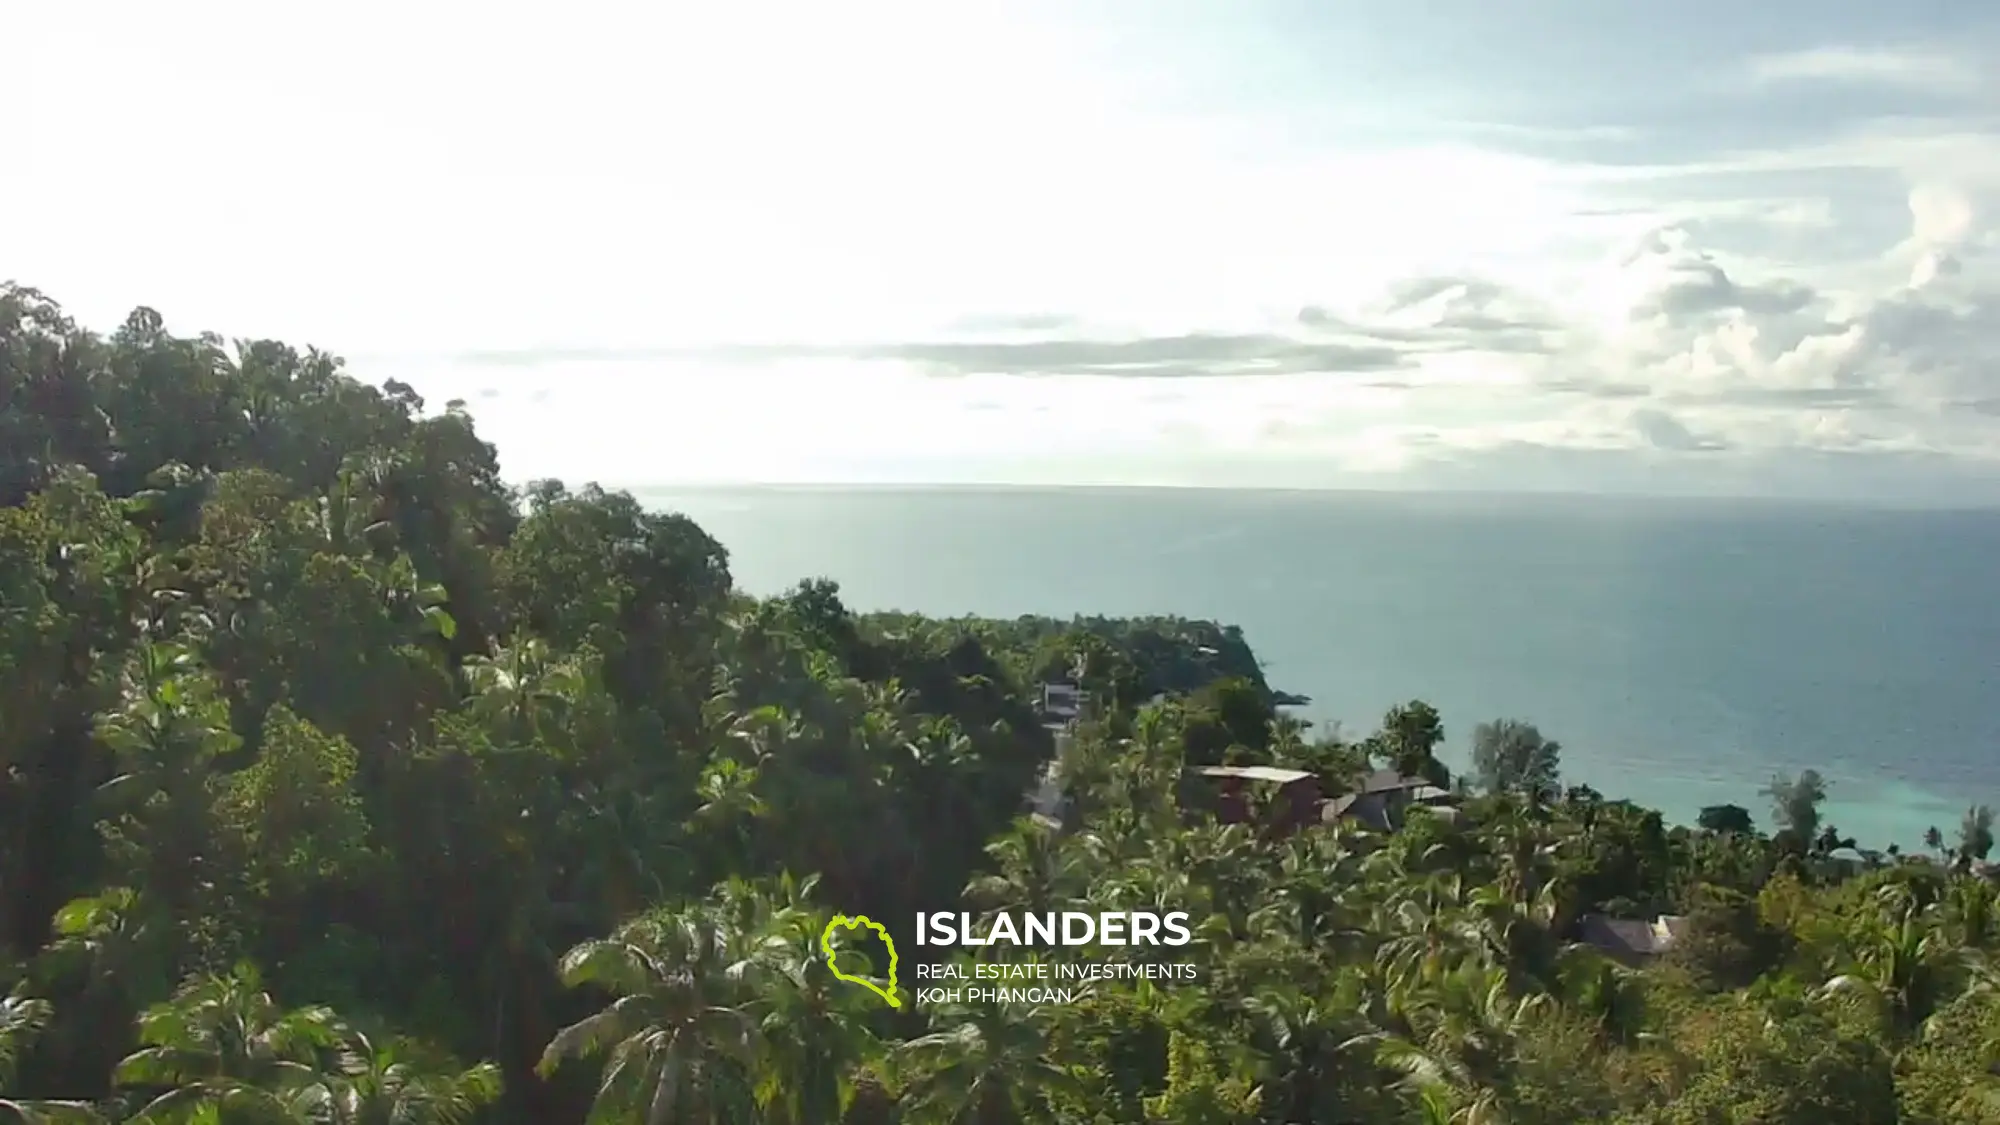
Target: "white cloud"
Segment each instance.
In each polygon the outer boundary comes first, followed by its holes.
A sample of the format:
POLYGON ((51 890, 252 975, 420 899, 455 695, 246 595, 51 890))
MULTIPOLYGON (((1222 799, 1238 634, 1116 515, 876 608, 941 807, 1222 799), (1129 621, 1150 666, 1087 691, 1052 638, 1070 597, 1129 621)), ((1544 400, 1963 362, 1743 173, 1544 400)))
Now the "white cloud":
POLYGON ((1883 457, 1993 471, 2000 421, 1999 132, 1981 107, 1980 70, 1950 51, 1823 48, 1750 60, 1746 120, 1782 82, 1945 94, 1965 104, 1955 117, 1853 117, 1790 136, 1667 150, 1676 121, 1436 124, 1358 139, 1324 123, 1398 101, 1436 75, 1327 104, 1216 112, 1178 100, 1189 86, 1061 4, 579 7, 559 20, 514 21, 456 3, 405 10, 366 0, 321 17, 211 0, 174 9, 91 1, 34 9, 21 26, 29 169, 0 169, 0 207, 40 220, 9 231, 0 272, 44 288, 98 325, 153 303, 179 328, 276 335, 364 356, 363 375, 407 378, 434 400, 467 397, 516 475, 595 476, 609 480, 965 477, 1289 484, 1584 475, 1621 456, 1661 481, 1751 481, 1787 457, 1817 466, 1883 457))
POLYGON ((1986 84, 1982 68, 1943 51, 1878 49, 1847 46, 1826 46, 1807 50, 1753 57, 1748 70, 1754 81, 1767 84, 1791 82, 1825 82, 1877 84, 1931 92, 1959 94, 1979 91, 1986 84))

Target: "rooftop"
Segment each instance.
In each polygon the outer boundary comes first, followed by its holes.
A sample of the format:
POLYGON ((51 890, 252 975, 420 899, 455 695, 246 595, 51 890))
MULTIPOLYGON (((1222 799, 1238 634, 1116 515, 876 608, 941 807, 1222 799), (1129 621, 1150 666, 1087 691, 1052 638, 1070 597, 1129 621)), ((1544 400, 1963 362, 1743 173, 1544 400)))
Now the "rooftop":
POLYGON ((1385 809, 1380 801, 1365 800, 1362 794, 1346 794, 1323 802, 1320 808, 1322 824, 1331 824, 1350 816, 1379 831, 1390 831, 1392 827, 1385 809))
POLYGON ((1290 784, 1316 776, 1310 772, 1266 766, 1211 766, 1200 768, 1198 772, 1203 776, 1218 778, 1235 778, 1273 782, 1280 785, 1290 784))
POLYGON ((1678 916, 1664 916, 1652 921, 1591 914, 1579 919, 1582 941, 1610 952, 1652 956, 1665 952, 1685 930, 1685 920, 1678 916))
POLYGON ((1368 794, 1389 792, 1399 790, 1417 790, 1431 787, 1429 781, 1420 777, 1407 777, 1390 767, 1373 771, 1363 777, 1359 792, 1368 794))

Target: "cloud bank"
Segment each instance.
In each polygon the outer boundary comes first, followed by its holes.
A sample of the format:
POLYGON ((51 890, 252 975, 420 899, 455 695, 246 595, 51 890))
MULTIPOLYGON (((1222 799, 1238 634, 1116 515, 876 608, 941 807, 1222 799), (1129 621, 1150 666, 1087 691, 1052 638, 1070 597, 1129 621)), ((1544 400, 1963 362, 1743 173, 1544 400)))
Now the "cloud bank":
POLYGON ((863 5, 836 15, 789 7, 701 14, 586 3, 559 26, 490 20, 472 34, 447 11, 410 16, 392 42, 369 31, 373 0, 340 18, 258 21, 217 0, 165 17, 129 4, 114 21, 39 9, 22 25, 32 174, 0 178, 0 207, 45 218, 0 246, 0 273, 42 287, 100 325, 145 302, 185 329, 279 336, 348 353, 357 372, 468 400, 518 477, 547 473, 645 484, 689 480, 922 480, 1644 490, 1975 500, 2000 499, 2000 147, 2000 22, 1970 10, 1688 4, 1607 12, 1585 28, 1541 10, 1375 4, 1264 12, 1190 5, 1169 21, 1052 2, 863 5), (190 136, 235 137, 234 166, 269 174, 223 176, 190 136), (146 168, 146 223, 107 223, 128 210, 131 169, 146 168), (1719 55, 1710 29, 1727 17, 1740 50, 1719 55))

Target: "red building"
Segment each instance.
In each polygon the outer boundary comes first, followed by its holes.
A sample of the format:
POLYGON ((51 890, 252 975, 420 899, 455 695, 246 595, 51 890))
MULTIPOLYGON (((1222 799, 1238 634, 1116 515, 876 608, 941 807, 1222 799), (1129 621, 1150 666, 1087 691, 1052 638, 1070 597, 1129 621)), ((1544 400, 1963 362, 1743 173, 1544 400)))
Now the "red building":
POLYGON ((1260 806, 1268 808, 1265 826, 1275 834, 1288 833, 1319 821, 1323 796, 1317 775, 1309 772, 1265 766, 1213 766, 1199 769, 1198 773, 1215 785, 1218 801, 1218 816, 1224 823, 1246 823, 1252 820, 1252 810, 1260 806))

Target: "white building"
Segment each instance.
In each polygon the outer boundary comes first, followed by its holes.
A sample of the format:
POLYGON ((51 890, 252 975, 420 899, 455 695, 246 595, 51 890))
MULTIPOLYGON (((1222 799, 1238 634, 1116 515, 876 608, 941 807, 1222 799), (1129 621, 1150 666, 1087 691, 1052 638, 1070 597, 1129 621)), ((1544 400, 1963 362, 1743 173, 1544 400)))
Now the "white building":
POLYGON ((1043 685, 1041 709, 1045 718, 1059 722, 1074 721, 1080 717, 1088 701, 1088 694, 1074 683, 1050 682, 1043 685))

